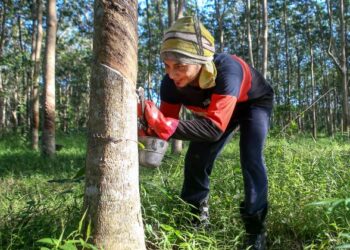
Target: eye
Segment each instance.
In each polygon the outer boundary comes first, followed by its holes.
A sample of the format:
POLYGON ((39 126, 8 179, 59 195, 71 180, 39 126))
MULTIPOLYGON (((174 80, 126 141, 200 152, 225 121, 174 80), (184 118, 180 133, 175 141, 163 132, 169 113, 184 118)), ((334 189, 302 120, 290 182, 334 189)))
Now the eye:
POLYGON ((187 65, 177 65, 177 67, 176 68, 181 71, 186 71, 187 69, 187 65))

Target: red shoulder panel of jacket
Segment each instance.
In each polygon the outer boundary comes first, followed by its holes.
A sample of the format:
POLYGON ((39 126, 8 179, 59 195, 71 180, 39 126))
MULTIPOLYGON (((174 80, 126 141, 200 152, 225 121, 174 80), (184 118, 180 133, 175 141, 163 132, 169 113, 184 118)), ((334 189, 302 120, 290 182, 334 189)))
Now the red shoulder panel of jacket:
POLYGON ((225 131, 232 116, 235 107, 237 102, 237 98, 235 96, 223 95, 213 94, 211 98, 211 102, 208 108, 207 117, 212 120, 215 124, 215 125, 219 127, 221 131, 225 131))
POLYGON ((179 119, 179 113, 181 108, 181 104, 172 104, 162 101, 161 100, 160 110, 165 117, 170 117, 175 119, 179 119))
POLYGON ((195 114, 199 116, 205 117, 209 119, 223 132, 225 131, 232 116, 235 107, 237 102, 237 98, 235 96, 225 95, 213 94, 211 97, 211 101, 209 107, 206 109, 194 106, 185 106, 195 114))
POLYGON ((242 102, 248 100, 248 92, 251 88, 251 84, 252 78, 249 66, 244 60, 235 55, 232 55, 232 58, 239 62, 241 65, 243 69, 243 76, 242 83, 239 96, 238 98, 238 102, 242 102))

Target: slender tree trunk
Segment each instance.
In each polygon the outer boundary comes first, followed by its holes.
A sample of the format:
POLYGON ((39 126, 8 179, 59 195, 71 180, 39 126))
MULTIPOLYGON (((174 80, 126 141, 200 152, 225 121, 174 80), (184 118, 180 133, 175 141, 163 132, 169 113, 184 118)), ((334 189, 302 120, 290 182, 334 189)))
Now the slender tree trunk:
POLYGON ((17 132, 18 122, 18 111, 17 113, 18 105, 18 99, 19 81, 18 72, 15 72, 15 78, 14 76, 15 82, 15 87, 14 85, 12 96, 10 105, 11 115, 12 126, 13 132, 17 132))
POLYGON ((44 107, 43 126, 42 153, 46 155, 51 157, 55 155, 55 92, 55 64, 56 42, 57 21, 56 10, 56 0, 48 0, 47 5, 47 30, 46 39, 45 62, 44 87, 44 102, 43 109, 44 107))
POLYGON ((267 0, 262 0, 263 18, 263 64, 262 69, 263 67, 262 74, 265 79, 267 75, 268 56, 268 19, 267 4, 267 0))
POLYGON ((327 0, 328 11, 329 21, 329 26, 331 33, 330 41, 329 44, 328 53, 334 62, 338 69, 340 73, 342 78, 343 108, 342 107, 343 113, 342 119, 343 121, 343 132, 347 132, 350 137, 350 125, 349 108, 349 104, 348 97, 349 99, 348 88, 348 72, 346 54, 347 45, 346 41, 346 37, 347 33, 345 20, 344 15, 344 1, 340 0, 340 42, 341 46, 340 60, 333 53, 333 36, 332 32, 333 28, 333 18, 331 5, 329 0, 327 0))
MULTIPOLYGON (((313 47, 310 40, 310 54, 311 66, 310 64, 311 70, 311 83, 312 87, 311 92, 311 97, 312 103, 315 99, 315 84, 314 65, 314 54, 313 47)), ((312 132, 314 139, 317 139, 317 128, 316 109, 316 103, 312 108, 312 132)))
POLYGON ((5 128, 5 97, 5 93, 3 85, 3 79, 1 71, 0 73, 0 135, 5 128))
POLYGON ((288 115, 288 121, 290 121, 292 120, 291 93, 291 83, 290 74, 289 55, 289 36, 288 31, 289 33, 287 19, 288 16, 287 11, 287 5, 285 1, 284 3, 284 7, 283 16, 285 36, 285 47, 286 67, 287 83, 288 95, 286 99, 287 99, 288 115))
POLYGON ((182 17, 183 17, 183 15, 185 7, 185 0, 178 0, 177 8, 176 13, 176 20, 182 17))
POLYGON ((37 12, 36 16, 37 20, 37 25, 35 30, 33 26, 33 32, 36 31, 36 36, 33 49, 34 61, 34 67, 32 80, 33 84, 31 98, 32 96, 32 105, 31 103, 32 111, 32 149, 37 150, 39 141, 39 82, 40 62, 41 48, 43 36, 42 23, 43 9, 43 5, 42 0, 37 0, 37 12))
POLYGON ((18 28, 18 32, 19 44, 21 52, 23 52, 24 48, 23 47, 22 32, 22 25, 21 16, 22 15, 18 14, 17 19, 18 28))
POLYGON ((3 10, 2 17, 1 27, 0 40, 0 58, 2 57, 3 47, 4 42, 6 34, 5 23, 6 25, 7 17, 7 12, 6 12, 8 0, 3 0, 3 7, 2 12, 3 10))
POLYGON ((350 137, 350 125, 349 106, 348 83, 348 74, 347 59, 346 54, 347 46, 346 39, 347 33, 344 15, 344 1, 340 0, 340 19, 341 41, 341 67, 342 77, 343 99, 343 112, 344 126, 344 130, 350 137))
POLYGON ((158 17, 159 21, 159 25, 161 32, 162 35, 164 32, 164 25, 162 19, 162 14, 161 16, 162 11, 161 10, 162 0, 157 0, 157 10, 159 14, 158 17))
MULTIPOLYGON (((0 132, 4 131, 6 127, 5 121, 6 117, 6 102, 5 97, 4 82, 5 80, 1 71, 0 72, 0 132)), ((6 35, 5 26, 7 19, 7 14, 6 10, 7 6, 7 1, 9 0, 4 0, 3 2, 3 6, 1 16, 2 17, 1 24, 0 43, 0 58, 2 58, 2 54, 4 41, 6 35)))
POLYGON ((223 5, 223 10, 221 13, 221 7, 222 3, 221 0, 215 0, 215 7, 216 17, 218 24, 218 28, 219 46, 219 52, 223 52, 224 48, 224 42, 223 37, 224 39, 223 21, 226 9, 226 6, 224 2, 223 5))
POLYGON ((135 94, 137 74, 137 1, 129 1, 117 0, 112 2, 101 0, 95 0, 94 7, 94 43, 90 98, 90 104, 88 128, 88 144, 86 164, 86 180, 84 205, 87 210, 87 218, 91 220, 93 241, 101 249, 112 250, 116 249, 121 250, 141 250, 145 248, 144 234, 140 207, 139 184, 139 175, 137 133, 136 98, 135 94))
MULTIPOLYGON (((299 48, 299 44, 298 43, 296 47, 297 63, 297 80, 298 104, 298 108, 299 110, 303 110, 302 99, 301 80, 301 62, 302 58, 301 57, 301 53, 299 48)), ((299 132, 303 132, 303 121, 302 116, 299 116, 298 120, 298 124, 299 132)))
POLYGON ((151 70, 153 63, 153 58, 152 56, 153 52, 151 48, 152 48, 152 32, 150 22, 150 18, 149 7, 149 0, 146 0, 146 5, 147 21, 148 39, 148 56, 147 61, 148 59, 147 66, 147 87, 146 89, 148 98, 151 98, 151 91, 152 85, 151 87, 152 77, 152 70, 151 70))
POLYGON ((168 4, 168 25, 169 27, 174 23, 175 19, 175 14, 176 16, 175 9, 176 11, 175 6, 175 0, 167 0, 168 4))
POLYGON ((63 110, 63 131, 66 132, 68 131, 68 108, 70 104, 71 91, 71 87, 69 84, 65 87, 64 92, 63 110))
POLYGON ((247 36, 248 42, 249 58, 250 64, 254 67, 255 67, 254 64, 253 50, 252 45, 251 28, 251 23, 250 25, 251 19, 251 5, 250 0, 246 0, 246 6, 247 28, 247 36))
POLYGON ((256 39, 257 54, 255 58, 256 58, 255 63, 256 67, 260 69, 260 72, 262 72, 262 66, 260 62, 261 60, 260 52, 261 42, 261 18, 262 20, 261 13, 261 9, 259 3, 259 1, 254 1, 256 5, 257 13, 257 25, 256 23, 257 29, 258 39, 256 39))

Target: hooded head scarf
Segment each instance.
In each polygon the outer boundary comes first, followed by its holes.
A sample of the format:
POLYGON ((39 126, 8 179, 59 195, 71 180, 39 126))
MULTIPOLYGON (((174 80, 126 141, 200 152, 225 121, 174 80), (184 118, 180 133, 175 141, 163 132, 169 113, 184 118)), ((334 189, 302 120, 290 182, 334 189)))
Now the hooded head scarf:
POLYGON ((202 67, 199 78, 199 86, 203 89, 210 88, 215 86, 216 70, 213 60, 213 56, 215 52, 214 39, 208 30, 194 17, 184 17, 177 20, 166 32, 163 38, 160 52, 162 60, 170 59, 186 64, 201 64, 202 67))

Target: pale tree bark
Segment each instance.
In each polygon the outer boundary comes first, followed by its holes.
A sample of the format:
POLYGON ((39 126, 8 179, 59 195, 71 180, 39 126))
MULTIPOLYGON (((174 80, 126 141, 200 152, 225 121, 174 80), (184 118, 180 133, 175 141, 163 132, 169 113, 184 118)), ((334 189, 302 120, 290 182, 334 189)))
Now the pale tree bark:
POLYGON ((95 0, 94 7, 94 24, 93 55, 88 128, 88 140, 86 164, 86 181, 84 201, 84 206, 87 211, 87 218, 91 221, 93 242, 99 249, 114 250, 126 250, 145 249, 144 233, 140 207, 137 131, 136 96, 135 92, 137 75, 137 45, 138 41, 137 32, 137 1, 129 1, 117 0, 112 2, 103 0, 95 0))
POLYGON ((3 7, 1 15, 2 18, 1 23, 0 43, 0 58, 2 57, 3 47, 3 46, 5 39, 6 35, 6 31, 5 27, 7 19, 7 8, 8 0, 4 0, 3 3, 3 7))
POLYGON ((0 135, 5 128, 5 97, 5 93, 3 85, 3 80, 2 73, 0 70, 0 135))
POLYGON ((288 31, 289 33, 288 24, 288 19, 287 21, 288 15, 288 11, 286 2, 284 2, 283 19, 284 26, 285 48, 286 67, 287 85, 287 91, 288 89, 287 96, 288 117, 288 121, 289 123, 292 119, 291 102, 291 83, 290 70, 289 51, 289 36, 288 31))
POLYGON ((176 0, 167 0, 168 6, 168 25, 169 27, 174 23, 176 15, 175 10, 176 12, 175 1, 176 0))
POLYGON ((262 70, 262 74, 265 79, 267 75, 268 56, 268 19, 267 4, 267 0, 262 0, 263 19, 263 57, 262 70))
POLYGON ((146 89, 148 98, 151 98, 151 91, 152 85, 151 87, 152 79, 152 70, 151 70, 153 63, 153 55, 152 57, 153 51, 151 50, 152 46, 152 32, 150 22, 150 18, 149 4, 149 0, 146 0, 146 4, 147 22, 148 40, 148 56, 147 61, 148 59, 147 66, 147 87, 146 89))
POLYGON ((251 4, 250 0, 246 0, 246 13, 247 21, 246 19, 247 25, 247 36, 248 44, 249 58, 250 64, 254 67, 255 67, 254 64, 253 50, 252 45, 251 28, 251 23, 250 25, 251 19, 251 4))
POLYGON ((185 0, 178 0, 177 4, 176 13, 176 20, 182 17, 183 17, 185 2, 185 0))
MULTIPOLYGON (((5 96, 4 83, 5 79, 4 78, 0 68, 0 132, 2 132, 6 127, 5 122, 6 114, 6 110, 5 106, 6 106, 5 96)), ((5 26, 7 18, 7 14, 6 10, 7 6, 7 0, 3 0, 3 6, 1 15, 1 19, 0 46, 0 57, 1 59, 2 55, 4 40, 6 34, 5 31, 5 26)))
POLYGON ((215 0, 215 8, 216 18, 218 23, 218 27, 219 47, 219 52, 223 52, 224 48, 224 34, 223 25, 224 17, 226 13, 226 2, 221 0, 215 0))
POLYGON ((27 117, 27 124, 31 131, 30 137, 31 143, 31 148, 32 146, 32 133, 33 129, 32 122, 33 113, 32 115, 33 107, 32 109, 33 102, 32 98, 33 86, 33 79, 35 64, 35 54, 36 50, 35 48, 36 44, 37 26, 37 2, 33 1, 31 8, 32 14, 32 18, 31 49, 31 54, 30 58, 31 62, 31 67, 27 72, 28 83, 27 88, 27 103, 26 107, 27 117))
POLYGON ((63 131, 66 132, 68 131, 68 110, 71 94, 72 89, 70 85, 71 84, 67 84, 67 86, 65 86, 64 90, 62 90, 64 98, 63 103, 62 101, 63 107, 63 118, 62 116, 63 122, 63 131))
MULTIPOLYGON (((302 59, 301 52, 299 44, 299 42, 297 42, 296 50, 297 62, 297 81, 298 99, 298 104, 299 110, 303 110, 302 99, 301 80, 301 63, 302 59)), ((303 132, 303 127, 304 129, 302 116, 299 116, 298 119, 298 124, 299 132, 303 132)))
MULTIPOLYGON (((311 92, 311 97, 312 103, 315 99, 315 83, 314 64, 314 52, 312 42, 310 37, 309 39, 310 55, 310 59, 311 77, 311 83, 312 87, 311 92)), ((316 104, 312 106, 312 134, 315 140, 317 137, 317 128, 316 109, 316 104)), ((308 30, 308 34, 310 34, 310 27, 308 30)))
POLYGON ((36 28, 33 27, 33 32, 37 31, 35 36, 32 53, 34 64, 33 74, 32 81, 33 81, 32 86, 32 95, 31 93, 32 100, 31 104, 32 112, 32 140, 31 138, 32 145, 32 149, 36 150, 38 149, 39 135, 39 83, 40 61, 41 50, 43 35, 42 23, 43 11, 43 7, 42 0, 37 0, 36 2, 37 10, 36 14, 37 22, 36 28))
POLYGON ((14 81, 15 83, 12 90, 12 95, 10 99, 11 120, 13 132, 14 131, 15 133, 17 131, 18 123, 18 115, 17 111, 19 102, 18 99, 19 85, 19 81, 18 72, 15 72, 14 75, 14 81))
POLYGON ((42 150, 43 154, 51 157, 55 155, 56 148, 55 147, 55 61, 56 39, 57 24, 56 7, 56 0, 48 0, 47 5, 47 26, 46 41, 45 60, 44 83, 44 102, 43 106, 44 110, 43 123, 42 150))
POLYGON ((328 53, 337 67, 341 74, 342 81, 343 103, 343 118, 342 116, 343 124, 343 132, 347 132, 350 137, 350 121, 349 112, 348 77, 348 71, 346 55, 347 44, 346 41, 346 35, 347 33, 345 20, 344 15, 344 1, 340 0, 339 5, 340 3, 340 21, 339 19, 340 25, 340 51, 339 59, 333 52, 334 48, 333 39, 333 19, 332 8, 329 0, 327 0, 328 11, 329 21, 329 26, 331 33, 329 44, 328 53))

